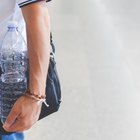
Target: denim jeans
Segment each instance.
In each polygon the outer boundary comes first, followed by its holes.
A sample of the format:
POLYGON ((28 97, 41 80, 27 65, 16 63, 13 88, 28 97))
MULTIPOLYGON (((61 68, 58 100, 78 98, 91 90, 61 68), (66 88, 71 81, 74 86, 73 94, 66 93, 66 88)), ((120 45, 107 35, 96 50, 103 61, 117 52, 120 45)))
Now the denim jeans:
POLYGON ((22 133, 13 133, 9 135, 2 135, 0 136, 0 140, 24 140, 24 134, 22 133))

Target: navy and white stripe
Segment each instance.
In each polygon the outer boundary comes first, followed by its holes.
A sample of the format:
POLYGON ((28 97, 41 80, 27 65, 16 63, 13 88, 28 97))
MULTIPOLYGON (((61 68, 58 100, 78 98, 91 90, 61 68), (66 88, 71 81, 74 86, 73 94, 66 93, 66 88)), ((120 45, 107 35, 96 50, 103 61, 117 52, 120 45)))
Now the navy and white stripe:
POLYGON ((33 3, 41 1, 45 1, 48 2, 52 0, 17 0, 19 7, 22 7, 27 5, 33 3))

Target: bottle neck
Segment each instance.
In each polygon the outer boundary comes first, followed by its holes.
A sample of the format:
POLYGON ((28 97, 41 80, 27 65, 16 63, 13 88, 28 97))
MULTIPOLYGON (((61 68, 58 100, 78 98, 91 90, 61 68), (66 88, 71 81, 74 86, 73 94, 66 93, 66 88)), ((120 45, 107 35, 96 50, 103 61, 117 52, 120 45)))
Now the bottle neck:
POLYGON ((8 32, 13 32, 18 31, 18 27, 8 27, 8 32))

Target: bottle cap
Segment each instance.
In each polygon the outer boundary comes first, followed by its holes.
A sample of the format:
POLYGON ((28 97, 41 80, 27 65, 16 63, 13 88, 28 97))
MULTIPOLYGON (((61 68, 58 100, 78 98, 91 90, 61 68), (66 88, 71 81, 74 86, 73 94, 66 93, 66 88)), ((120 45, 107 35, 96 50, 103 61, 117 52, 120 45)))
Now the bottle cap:
POLYGON ((18 23, 15 21, 8 21, 7 27, 18 27, 18 23))

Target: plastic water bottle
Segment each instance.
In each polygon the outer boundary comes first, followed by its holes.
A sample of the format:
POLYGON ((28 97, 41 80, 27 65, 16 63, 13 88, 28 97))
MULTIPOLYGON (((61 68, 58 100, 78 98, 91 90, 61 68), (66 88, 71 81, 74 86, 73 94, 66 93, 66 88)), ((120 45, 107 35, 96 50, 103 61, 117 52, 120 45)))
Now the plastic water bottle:
POLYGON ((0 88, 0 113, 1 121, 4 123, 11 109, 18 98, 22 96, 24 92, 27 88, 27 75, 26 75, 28 67, 28 59, 27 46, 24 39, 21 34, 18 30, 17 22, 13 21, 9 21, 8 24, 8 29, 6 34, 4 38, 3 39, 2 44, 0 50, 0 62, 2 74, 1 73, 0 88))

